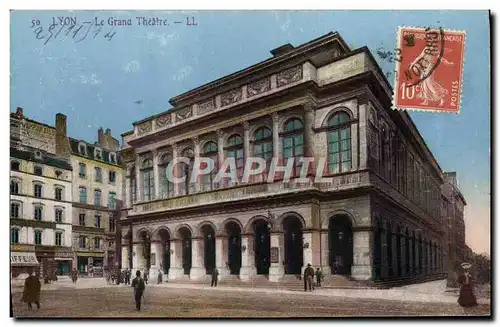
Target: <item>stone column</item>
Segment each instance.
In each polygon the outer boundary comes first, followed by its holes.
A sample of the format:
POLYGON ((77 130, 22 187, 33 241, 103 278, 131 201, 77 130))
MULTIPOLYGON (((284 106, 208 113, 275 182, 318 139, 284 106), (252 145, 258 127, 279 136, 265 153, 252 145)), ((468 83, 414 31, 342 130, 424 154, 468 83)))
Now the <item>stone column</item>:
POLYGON ((139 157, 136 161, 135 171, 136 177, 136 193, 137 201, 141 201, 143 200, 142 195, 142 184, 140 170, 140 164, 139 157))
MULTIPOLYGON (((366 169, 368 162, 368 150, 367 127, 367 116, 368 104, 360 104, 359 107, 359 133, 358 137, 359 141, 359 161, 358 165, 359 169, 366 169)), ((356 157, 357 153, 354 153, 352 155, 356 157)), ((353 131, 353 133, 357 133, 357 131, 353 131)))
POLYGON ((126 207, 129 208, 132 206, 132 202, 131 185, 130 176, 126 176, 125 179, 125 187, 126 189, 124 193, 126 194, 126 207))
POLYGON ((141 268, 140 265, 140 260, 139 255, 140 257, 139 248, 140 248, 138 244, 133 244, 132 251, 133 249, 132 258, 132 266, 133 264, 132 270, 135 271, 141 268))
POLYGON ((216 266, 219 272, 219 280, 226 278, 230 273, 228 268, 226 264, 228 257, 228 238, 226 234, 221 234, 216 237, 216 266))
MULTIPOLYGON (((198 137, 199 136, 196 136, 192 138, 192 139, 194 147, 194 156, 195 158, 199 158, 200 156, 200 141, 198 137)), ((198 175, 195 182, 194 189, 195 193, 196 193, 200 192, 201 188, 201 177, 202 176, 198 175)))
POLYGON ((129 252, 128 245, 123 245, 121 248, 121 265, 122 269, 128 268, 130 269, 133 267, 129 267, 129 263, 128 258, 129 252))
POLYGON ((283 264, 284 258, 284 235, 282 231, 272 231, 270 238, 270 246, 272 252, 272 248, 278 248, 278 262, 270 263, 269 274, 269 281, 273 282, 277 282, 284 276, 285 272, 283 264))
POLYGON ((400 234, 400 253, 401 255, 399 259, 398 257, 400 268, 401 266, 401 275, 398 277, 404 277, 406 272, 406 255, 405 238, 403 234, 400 234))
POLYGON ((409 267, 408 276, 412 276, 414 272, 413 257, 414 255, 413 250, 414 242, 413 237, 412 239, 410 235, 409 237, 409 267))
POLYGON ((153 165, 154 185, 154 195, 153 193, 154 199, 159 199, 160 197, 159 172, 159 166, 158 168, 159 160, 158 155, 158 151, 154 150, 153 151, 153 165))
MULTIPOLYGON (((314 156, 313 142, 314 136, 313 126, 314 122, 314 117, 315 113, 313 105, 310 103, 306 103, 304 106, 304 157, 309 158, 314 156)), ((308 177, 314 177, 316 164, 315 162, 311 162, 308 169, 307 174, 308 177)))
POLYGON ((196 280, 201 278, 206 275, 206 270, 204 266, 204 238, 196 238, 192 237, 192 266, 190 272, 190 279, 196 280))
POLYGON ((388 230, 384 229, 381 232, 381 241, 382 245, 381 260, 380 265, 381 263, 381 277, 382 279, 387 277, 388 275, 388 250, 387 245, 388 247, 387 240, 387 231, 388 230))
POLYGON ((330 258, 329 253, 330 255, 329 246, 329 235, 328 230, 321 230, 320 234, 321 236, 321 269, 324 275, 328 275, 332 273, 331 268, 330 262, 330 258))
POLYGON ((303 266, 301 272, 302 276, 308 263, 311 263, 313 267, 317 267, 313 259, 313 248, 312 250, 313 239, 312 232, 308 231, 303 233, 303 266), (304 245, 307 244, 307 247, 304 245))
POLYGON ((372 278, 371 254, 371 250, 373 245, 372 238, 375 231, 370 228, 366 227, 367 228, 359 228, 354 230, 353 235, 353 265, 351 269, 351 278, 358 280, 368 280, 372 278))
POLYGON ((272 114, 273 126, 272 133, 273 131, 273 156, 276 158, 280 157, 279 156, 279 114, 275 112, 275 113, 272 114))
POLYGON ((241 239, 242 253, 242 266, 240 272, 240 279, 247 281, 257 274, 255 264, 254 241, 252 234, 244 234, 241 239), (245 250, 242 249, 245 248, 245 250))
MULTIPOLYGON (((250 122, 246 121, 244 123, 243 121, 244 135, 244 167, 246 167, 246 163, 251 154, 250 147, 250 136, 249 123, 250 122)), ((249 176, 252 178, 253 178, 253 176, 249 176)), ((244 175, 240 176, 243 177, 243 176, 244 175)))
POLYGON ((172 251, 170 257, 170 267, 169 271, 168 278, 173 280, 178 279, 183 276, 182 259, 182 253, 183 247, 182 240, 178 239, 172 239, 170 245, 172 251))
MULTIPOLYGON (((173 144, 172 147, 172 160, 175 160, 179 155, 178 153, 179 149, 177 145, 178 144, 173 144)), ((173 186, 173 190, 174 196, 178 196, 180 192, 179 187, 179 183, 175 183, 174 181, 173 186)), ((179 177, 179 163, 177 163, 173 168, 172 173, 174 177, 179 177)))

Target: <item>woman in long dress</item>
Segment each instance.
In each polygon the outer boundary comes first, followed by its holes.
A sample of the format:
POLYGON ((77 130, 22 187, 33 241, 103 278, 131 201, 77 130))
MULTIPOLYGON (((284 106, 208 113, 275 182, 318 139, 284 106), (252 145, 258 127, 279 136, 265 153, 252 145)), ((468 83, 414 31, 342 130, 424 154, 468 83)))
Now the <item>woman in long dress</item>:
POLYGON ((463 263, 462 266, 464 268, 464 272, 460 277, 459 275, 458 282, 460 286, 461 284, 460 291, 458 301, 457 301, 459 305, 465 308, 469 308, 477 306, 477 301, 474 292, 473 280, 471 275, 468 270, 470 269, 471 265, 467 263, 463 263))

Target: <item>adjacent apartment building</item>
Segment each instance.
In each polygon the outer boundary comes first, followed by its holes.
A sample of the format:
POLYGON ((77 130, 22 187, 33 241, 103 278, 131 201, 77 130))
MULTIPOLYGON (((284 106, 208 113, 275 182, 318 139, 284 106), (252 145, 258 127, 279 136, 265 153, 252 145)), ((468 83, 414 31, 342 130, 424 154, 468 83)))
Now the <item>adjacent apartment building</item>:
POLYGON ((172 109, 134 123, 132 130, 123 134, 123 151, 125 170, 124 214, 120 222, 121 266, 136 269, 162 270, 172 278, 204 279, 217 266, 221 279, 230 277, 245 280, 264 277, 270 281, 278 281, 289 275, 300 275, 308 263, 321 268, 325 275, 344 275, 352 279, 386 281, 408 279, 415 281, 442 276, 444 223, 440 213, 442 185, 445 181, 443 172, 409 115, 404 111, 391 110, 392 89, 367 47, 351 49, 338 33, 328 34, 296 47, 287 44, 271 51, 271 58, 170 99, 172 109), (283 163, 294 157, 292 179, 298 177, 302 168, 301 157, 327 158, 322 175, 331 179, 329 183, 314 183, 315 168, 308 173, 308 183, 283 182, 278 174, 270 183, 258 178, 247 184, 241 181, 245 161, 253 156, 269 161, 274 157, 283 163), (215 173, 201 177, 194 183, 177 184, 169 182, 167 166, 176 158, 183 157, 189 160, 175 166, 173 175, 191 177, 195 157, 212 157, 217 168, 222 166, 226 158, 235 158, 238 179, 236 183, 226 180, 214 183, 215 173))
MULTIPOLYGON (((26 268, 34 269, 38 274, 51 276, 55 273, 59 275, 64 275, 70 272, 73 260, 72 241, 72 167, 69 160, 55 155, 56 128, 29 119, 23 115, 23 110, 19 107, 15 113, 11 113, 10 122, 11 133, 10 138, 10 198, 11 264, 13 277, 26 272, 26 268)), ((56 122, 62 117, 58 114, 56 118, 56 122)))

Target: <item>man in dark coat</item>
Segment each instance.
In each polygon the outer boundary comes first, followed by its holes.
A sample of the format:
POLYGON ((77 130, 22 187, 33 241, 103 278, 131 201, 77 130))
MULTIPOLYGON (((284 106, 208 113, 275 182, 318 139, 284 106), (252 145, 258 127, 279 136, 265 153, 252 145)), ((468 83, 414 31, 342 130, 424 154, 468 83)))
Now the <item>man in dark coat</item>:
POLYGON ((307 291, 307 287, 312 293, 313 285, 313 279, 315 275, 314 269, 312 268, 310 263, 309 263, 304 271, 304 291, 307 291))
POLYGON ((136 273, 136 278, 134 278, 132 282, 132 286, 134 290, 134 296, 137 310, 140 311, 141 307, 141 301, 145 288, 145 284, 144 280, 140 277, 141 273, 138 269, 136 273))
POLYGON ((32 303, 36 304, 38 309, 40 309, 40 296, 41 284, 38 278, 34 276, 30 270, 29 275, 25 281, 23 293, 21 301, 28 304, 29 309, 32 309, 32 303))
POLYGON ((219 273, 217 268, 215 266, 212 271, 211 287, 217 287, 218 277, 219 273))
POLYGON ((316 273, 316 285, 319 287, 321 287, 321 281, 323 277, 323 275, 320 269, 321 268, 317 268, 316 273))

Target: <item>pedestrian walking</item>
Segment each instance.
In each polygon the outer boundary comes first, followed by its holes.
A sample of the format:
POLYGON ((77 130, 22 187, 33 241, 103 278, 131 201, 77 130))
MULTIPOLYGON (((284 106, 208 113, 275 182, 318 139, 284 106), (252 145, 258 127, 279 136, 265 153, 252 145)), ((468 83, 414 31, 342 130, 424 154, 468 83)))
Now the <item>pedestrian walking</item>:
POLYGON ((304 271, 304 291, 307 291, 307 287, 312 293, 313 287, 313 280, 315 273, 313 268, 312 268, 310 263, 309 263, 304 271))
POLYGON ((316 286, 321 287, 321 283, 323 276, 323 274, 321 270, 319 269, 321 268, 317 268, 316 273, 316 286))
POLYGON ((461 286, 458 300, 458 304, 463 307, 467 314, 468 309, 477 306, 477 301, 474 292, 473 280, 471 274, 468 272, 472 265, 469 263, 462 263, 461 265, 465 272, 458 278, 458 282, 461 286))
POLYGON ((29 271, 29 275, 26 279, 25 282, 22 296, 21 301, 27 303, 29 309, 32 309, 32 303, 35 303, 37 305, 37 309, 40 309, 40 298, 41 284, 39 279, 33 275, 31 271, 29 271))
POLYGON ((74 283, 76 283, 78 278, 78 270, 77 272, 76 268, 73 268, 71 275, 72 281, 74 283))
POLYGON ((149 273, 147 268, 146 270, 145 268, 144 273, 144 280, 145 284, 148 284, 149 273))
POLYGON ((160 284, 162 283, 162 280, 163 278, 161 269, 159 269, 158 272, 157 283, 160 284))
POLYGON ((211 287, 217 287, 218 278, 219 272, 217 268, 215 266, 212 271, 211 287))
POLYGON ((136 305, 136 308, 139 312, 141 309, 141 301, 144 293, 145 287, 145 281, 141 278, 141 274, 139 270, 137 270, 136 274, 136 278, 134 278, 132 282, 132 286, 134 290, 134 297, 136 305))

